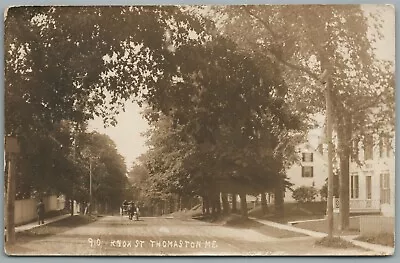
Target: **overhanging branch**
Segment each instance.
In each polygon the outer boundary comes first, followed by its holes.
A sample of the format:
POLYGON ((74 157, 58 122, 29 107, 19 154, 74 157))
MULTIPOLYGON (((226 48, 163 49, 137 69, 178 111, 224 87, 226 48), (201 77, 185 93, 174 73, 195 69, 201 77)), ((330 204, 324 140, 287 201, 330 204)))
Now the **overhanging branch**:
MULTIPOLYGON (((307 74, 308 75, 312 78, 316 80, 320 79, 319 78, 318 74, 316 74, 313 72, 308 68, 301 65, 294 64, 286 60, 285 60, 279 56, 274 52, 268 48, 268 52, 272 54, 276 59, 278 61, 282 64, 292 69, 300 71, 307 74)), ((263 25, 265 29, 269 32, 275 41, 279 41, 279 39, 278 35, 272 28, 268 22, 267 22, 257 15, 253 13, 246 7, 242 9, 252 17, 256 19, 259 23, 263 25)))

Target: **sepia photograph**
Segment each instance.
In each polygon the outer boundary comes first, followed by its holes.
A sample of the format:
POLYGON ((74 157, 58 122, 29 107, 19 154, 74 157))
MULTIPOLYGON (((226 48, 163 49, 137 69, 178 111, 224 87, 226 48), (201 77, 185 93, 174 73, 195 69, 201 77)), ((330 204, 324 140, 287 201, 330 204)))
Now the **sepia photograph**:
POLYGON ((286 5, 165 5, 121 6, 17 6, 6 8, 4 15, 4 232, 4 253, 9 256, 390 256, 395 252, 395 6, 382 4, 286 5))

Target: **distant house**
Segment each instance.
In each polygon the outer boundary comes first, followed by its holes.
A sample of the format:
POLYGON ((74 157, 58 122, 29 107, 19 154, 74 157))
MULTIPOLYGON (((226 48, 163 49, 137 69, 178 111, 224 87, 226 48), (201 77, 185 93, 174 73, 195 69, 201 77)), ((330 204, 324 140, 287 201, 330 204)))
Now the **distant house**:
MULTIPOLYGON (((256 196, 250 195, 246 195, 246 202, 249 209, 256 207, 256 205, 260 202, 261 198, 261 196, 260 195, 256 196)), ((236 207, 239 208, 240 208, 240 196, 237 196, 237 202, 236 207)), ((232 204, 232 197, 230 194, 228 197, 228 201, 232 204)))
MULTIPOLYGON (((296 151, 299 156, 299 161, 291 166, 287 171, 287 177, 289 181, 294 185, 291 187, 293 190, 299 187, 304 186, 315 187, 318 191, 322 188, 326 181, 328 173, 327 168, 327 164, 326 160, 322 154, 315 149, 307 142, 298 145, 296 151)), ((292 197, 292 190, 286 189, 284 197, 284 202, 293 202, 297 201, 292 197)), ((320 196, 316 199, 320 201, 320 196)))

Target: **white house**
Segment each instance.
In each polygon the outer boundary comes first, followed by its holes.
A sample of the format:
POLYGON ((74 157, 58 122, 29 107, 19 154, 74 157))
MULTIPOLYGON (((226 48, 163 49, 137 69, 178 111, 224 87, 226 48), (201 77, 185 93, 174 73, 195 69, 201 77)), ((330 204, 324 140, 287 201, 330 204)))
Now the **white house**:
MULTIPOLYGON (((293 184, 292 189, 295 189, 302 186, 315 187, 318 191, 322 188, 326 181, 328 173, 327 167, 327 163, 325 157, 307 142, 297 146, 296 152, 299 156, 299 161, 291 166, 286 172, 289 181, 293 184)), ((287 189, 284 196, 284 202, 293 202, 297 201, 292 197, 292 191, 289 189, 287 189)))
POLYGON ((395 212, 395 155, 394 148, 395 142, 394 137, 371 135, 365 138, 362 142, 355 143, 355 148, 358 149, 358 163, 354 159, 350 164, 350 213, 372 211, 378 211, 387 216, 394 216, 395 212))
MULTIPOLYGON (((350 213, 380 213, 386 216, 394 216, 395 212, 395 140, 394 136, 388 137, 373 135, 375 136, 368 136, 362 141, 355 143, 354 148, 358 150, 358 157, 351 160, 350 165, 349 187, 350 209, 350 213)), ((302 143, 297 148, 297 152, 300 160, 287 170, 287 176, 290 182, 293 184, 292 189, 302 186, 313 186, 319 191, 325 183, 328 175, 326 151, 322 154, 308 143, 302 143)), ((295 202, 292 196, 292 190, 286 190, 284 198, 285 202, 295 202)), ((338 200, 334 200, 335 210, 338 211, 339 204, 338 200)))

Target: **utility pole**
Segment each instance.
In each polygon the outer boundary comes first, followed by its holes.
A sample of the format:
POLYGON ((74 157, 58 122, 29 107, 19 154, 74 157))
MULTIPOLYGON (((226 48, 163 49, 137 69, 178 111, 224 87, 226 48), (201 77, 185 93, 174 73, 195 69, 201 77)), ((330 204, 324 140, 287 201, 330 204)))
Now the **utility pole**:
POLYGON ((89 157, 89 174, 90 178, 89 187, 90 188, 89 191, 90 192, 89 201, 90 206, 89 207, 89 214, 91 214, 92 210, 92 159, 93 158, 89 157))
POLYGON ((326 139, 328 146, 328 185, 327 208, 328 232, 328 237, 331 238, 333 237, 333 156, 332 133, 332 103, 331 99, 332 80, 327 70, 326 69, 320 77, 321 83, 325 85, 326 110, 326 139))
POLYGON ((5 136, 5 149, 7 158, 8 166, 7 194, 7 226, 6 224, 7 232, 7 244, 11 244, 15 243, 15 214, 14 216, 15 206, 16 185, 15 178, 15 166, 16 156, 20 150, 18 142, 15 137, 5 136))

